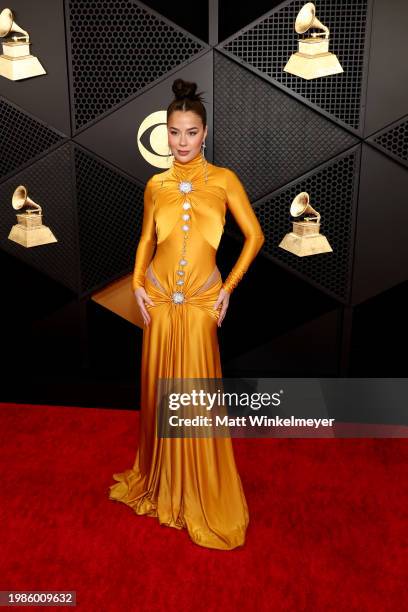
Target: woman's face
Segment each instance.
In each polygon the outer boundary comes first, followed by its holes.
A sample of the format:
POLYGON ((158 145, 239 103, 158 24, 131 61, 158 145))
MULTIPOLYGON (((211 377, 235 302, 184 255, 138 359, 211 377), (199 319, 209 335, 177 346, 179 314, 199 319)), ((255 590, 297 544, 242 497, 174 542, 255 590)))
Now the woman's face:
POLYGON ((207 135, 208 125, 204 130, 201 117, 192 111, 175 111, 171 113, 167 126, 168 134, 168 143, 172 153, 175 158, 182 163, 184 163, 194 158, 200 152, 202 143, 207 135), (184 155, 183 151, 187 151, 184 155))

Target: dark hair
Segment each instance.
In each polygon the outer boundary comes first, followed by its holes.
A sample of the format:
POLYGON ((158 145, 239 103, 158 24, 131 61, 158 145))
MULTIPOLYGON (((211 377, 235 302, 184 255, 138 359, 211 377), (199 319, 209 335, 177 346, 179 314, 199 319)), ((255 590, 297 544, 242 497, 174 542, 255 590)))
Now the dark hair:
POLYGON ((193 82, 189 82, 179 78, 173 81, 172 90, 175 95, 175 97, 168 107, 167 112, 167 123, 173 111, 191 111, 200 116, 203 124, 203 128, 205 128, 207 124, 207 113, 201 95, 204 92, 196 93, 197 87, 197 83, 193 82))

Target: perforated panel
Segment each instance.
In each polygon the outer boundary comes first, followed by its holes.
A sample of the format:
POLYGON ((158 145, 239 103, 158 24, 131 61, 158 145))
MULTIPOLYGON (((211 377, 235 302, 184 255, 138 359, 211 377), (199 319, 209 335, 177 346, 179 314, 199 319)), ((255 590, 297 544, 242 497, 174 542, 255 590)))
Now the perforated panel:
POLYGON ((83 293, 96 289, 113 279, 132 270, 138 241, 140 236, 143 214, 143 199, 144 187, 138 185, 76 147, 75 152, 75 160, 79 225, 80 251, 82 280, 81 287, 83 293))
POLYGON ((10 103, 0 98, 0 123, 1 127, 0 150, 0 177, 4 177, 10 173, 18 170, 18 168, 48 149, 56 143, 63 140, 64 137, 19 110, 10 103))
POLYGON ((330 41, 329 50, 336 54, 343 69, 343 73, 310 80, 306 80, 285 72, 283 68, 292 54, 298 50, 298 38, 306 36, 295 33, 294 25, 298 12, 306 2, 302 0, 295 0, 273 10, 255 24, 220 44, 218 48, 223 49, 262 72, 266 77, 275 80, 356 130, 360 128, 361 116, 361 106, 364 54, 367 47, 365 43, 368 6, 372 5, 369 0, 321 0, 316 5, 316 17, 330 29, 330 41))
POLYGON ((406 117, 399 122, 375 135, 368 140, 378 145, 385 152, 389 153, 407 166, 408 166, 408 118, 406 117))
MULTIPOLYGON (((292 269, 343 302, 348 302, 350 294, 350 284, 353 241, 354 212, 356 205, 356 180, 359 164, 360 146, 354 151, 327 165, 318 171, 256 204, 254 209, 265 235, 265 241, 262 249, 262 253, 292 269), (292 222, 289 211, 292 200, 301 190, 309 193, 311 205, 321 214, 321 234, 326 236, 334 252, 302 257, 294 255, 278 246, 285 235, 292 230, 292 222)), ((242 236, 229 214, 228 219, 228 233, 242 240, 242 236)))
POLYGON ((71 43, 71 55, 75 124, 77 128, 83 126, 147 85, 207 47, 192 36, 173 25, 164 18, 136 1, 104 1, 98 0, 86 3, 82 0, 68 0, 68 12, 71 43))
MULTIPOLYGON (((297 50, 298 37, 293 27, 298 10, 305 4, 302 0, 282 4, 245 31, 237 34, 214 50, 214 105, 209 118, 214 137, 215 164, 229 167, 236 171, 246 188, 266 235, 263 253, 343 301, 348 301, 350 293, 352 238, 356 194, 354 189, 360 140, 350 132, 360 129, 365 52, 368 48, 366 34, 372 0, 323 0, 316 6, 318 18, 331 29, 330 50, 337 54, 345 73, 309 81, 284 73, 283 68, 291 53, 297 50), (285 234, 292 229, 288 206, 300 190, 309 191, 312 203, 322 215, 322 231, 334 249, 333 253, 299 258, 277 247, 285 234), (314 110, 306 101, 316 105, 314 110)), ((44 222, 56 233, 59 243, 28 250, 8 241, 6 237, 15 221, 15 212, 11 207, 3 217, 3 247, 83 295, 132 270, 142 222, 144 184, 123 175, 123 161, 111 164, 99 160, 106 150, 95 145, 95 155, 70 142, 0 186, 2 202, 10 202, 13 189, 20 183, 27 184, 30 194, 44 206, 44 222)), ((66 0, 69 68, 72 73, 73 116, 76 129, 95 123, 102 129, 101 116, 181 64, 200 55, 207 46, 135 0, 107 1, 66 0)), ((3 129, 1 167, 3 177, 63 140, 63 136, 37 122, 6 102, 0 101, 0 111, 3 129)), ((408 156, 407 122, 405 118, 370 139, 377 146, 406 164, 408 156)), ((150 98, 136 100, 147 112, 151 112, 150 98)), ((194 61, 188 70, 197 68, 194 61)))
POLYGON ((78 263, 78 240, 74 192, 72 178, 72 158, 71 143, 67 143, 0 185, 0 200, 2 204, 2 213, 0 217, 0 245, 2 249, 58 281, 74 291, 78 291, 79 268, 78 263), (11 202, 12 195, 16 187, 21 184, 25 185, 28 190, 28 195, 43 208, 43 224, 49 227, 59 242, 26 248, 8 239, 12 226, 17 223, 16 212, 12 207, 11 202))
POLYGON ((288 94, 219 53, 215 52, 215 67, 214 90, 215 94, 214 115, 214 136, 215 164, 232 167, 244 182, 251 200, 255 200, 271 192, 348 148, 359 142, 358 138, 288 94))

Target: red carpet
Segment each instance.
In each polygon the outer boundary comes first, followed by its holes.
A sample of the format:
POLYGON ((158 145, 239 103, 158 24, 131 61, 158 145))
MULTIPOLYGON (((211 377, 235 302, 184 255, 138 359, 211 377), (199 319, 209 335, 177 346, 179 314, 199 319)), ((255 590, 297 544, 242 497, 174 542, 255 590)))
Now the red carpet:
POLYGON ((227 611, 242 607, 278 611, 402 610, 407 597, 406 569, 407 565, 408 444, 405 439, 234 439, 234 448, 249 507, 250 519, 245 548, 228 551, 207 550, 191 542, 187 532, 159 525, 156 518, 135 515, 129 507, 107 499, 107 487, 113 483, 112 474, 130 467, 136 454, 138 413, 116 410, 0 405, 1 457, 1 531, 0 590, 76 590, 77 609, 87 612, 206 609, 227 611))

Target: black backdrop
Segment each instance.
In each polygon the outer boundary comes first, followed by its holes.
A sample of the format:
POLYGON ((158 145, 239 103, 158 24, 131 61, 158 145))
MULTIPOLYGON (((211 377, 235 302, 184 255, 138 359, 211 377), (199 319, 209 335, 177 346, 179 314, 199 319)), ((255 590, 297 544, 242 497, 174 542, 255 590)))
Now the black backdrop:
MULTIPOLYGON (((239 288, 220 335, 225 375, 331 375, 335 374, 400 375, 404 367, 397 359, 389 361, 406 339, 406 327, 398 311, 405 302, 408 258, 406 243, 408 160, 408 81, 406 24, 408 5, 402 0, 323 0, 315 5, 319 20, 330 27, 330 50, 338 55, 344 73, 307 81, 284 72, 283 67, 298 43, 292 24, 304 1, 254 2, 244 8, 225 1, 166 3, 162 2, 62 0, 14 1, 15 21, 31 34, 31 52, 39 57, 48 74, 14 83, 0 76, 0 119, 1 123, 0 194, 2 205, 0 244, 5 280, 5 370, 10 372, 4 387, 4 399, 132 405, 137 386, 141 331, 89 302, 93 292, 131 271, 141 223, 143 190, 146 179, 157 170, 140 157, 136 141, 137 128, 148 113, 166 107, 171 96, 171 84, 177 76, 198 82, 208 101, 209 131, 206 153, 211 162, 233 168, 243 181, 267 237, 261 253, 239 288), (299 258, 277 247, 289 227, 288 208, 294 196, 304 189, 311 194, 311 203, 322 214, 322 229, 334 252, 299 258), (27 249, 7 239, 16 214, 11 205, 11 194, 20 183, 28 185, 30 196, 44 206, 44 221, 58 237, 58 243, 27 249), (24 385, 15 384, 16 363, 41 363, 41 374, 28 374, 24 385), (257 320, 248 325, 256 295, 257 320), (111 381, 111 394, 98 392, 111 381), (373 343, 379 353, 370 360, 373 343)), ((230 217, 219 253, 219 268, 226 275, 243 242, 230 217)))

